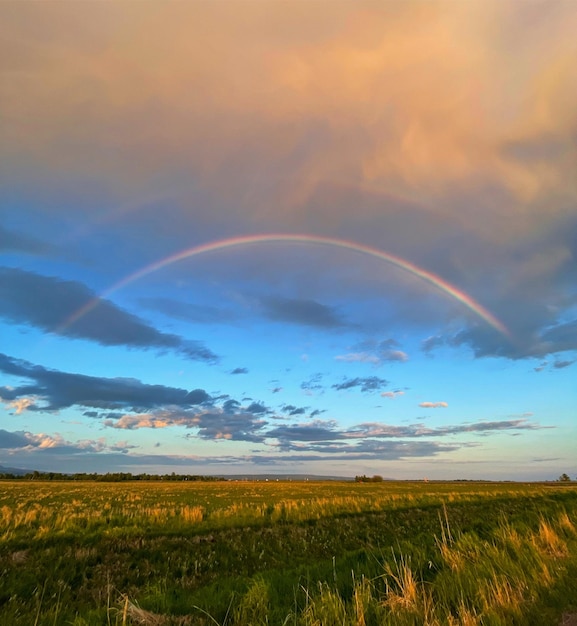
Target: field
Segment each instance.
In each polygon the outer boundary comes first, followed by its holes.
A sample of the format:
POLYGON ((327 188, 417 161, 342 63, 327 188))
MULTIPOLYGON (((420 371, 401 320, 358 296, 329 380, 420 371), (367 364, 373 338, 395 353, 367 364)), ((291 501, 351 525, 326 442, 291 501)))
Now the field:
POLYGON ((226 626, 270 624, 305 626, 407 624, 559 625, 577 615, 577 486, 573 484, 350 482, 151 482, 143 483, 47 482, 17 480, 0 482, 0 623, 14 625, 216 624, 226 626))

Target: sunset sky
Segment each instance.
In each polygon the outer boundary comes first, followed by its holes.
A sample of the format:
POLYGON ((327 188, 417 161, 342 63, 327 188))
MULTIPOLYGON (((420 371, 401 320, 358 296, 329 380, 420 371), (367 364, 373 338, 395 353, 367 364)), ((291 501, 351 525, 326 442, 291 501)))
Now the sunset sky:
POLYGON ((542 480, 577 474, 577 10, 576 2, 292 0, 161 2, 3 1, 0 5, 0 466, 53 471, 129 471, 133 473, 379 475, 389 478, 542 480))

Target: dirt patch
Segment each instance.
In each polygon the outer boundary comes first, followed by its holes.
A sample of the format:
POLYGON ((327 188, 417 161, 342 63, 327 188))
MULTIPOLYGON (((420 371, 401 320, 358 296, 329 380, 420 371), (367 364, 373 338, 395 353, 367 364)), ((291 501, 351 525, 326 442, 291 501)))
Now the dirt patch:
POLYGON ((20 550, 22 551, 17 551, 12 553, 11 556, 13 563, 18 564, 22 564, 26 562, 28 558, 28 555, 29 551, 27 550, 20 550))
POLYGON ((561 621, 558 626, 577 626, 577 613, 564 613, 561 621))

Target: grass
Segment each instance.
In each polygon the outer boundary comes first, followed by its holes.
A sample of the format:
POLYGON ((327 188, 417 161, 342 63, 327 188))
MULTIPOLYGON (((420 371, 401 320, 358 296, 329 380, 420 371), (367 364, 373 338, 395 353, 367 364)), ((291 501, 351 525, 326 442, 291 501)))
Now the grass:
POLYGON ((218 624, 224 626, 270 624, 304 625, 355 624, 559 624, 563 612, 577 611, 568 599, 577 597, 577 489, 572 484, 452 483, 240 482, 200 483, 42 483, 0 482, 0 623, 49 625, 138 624, 218 624))

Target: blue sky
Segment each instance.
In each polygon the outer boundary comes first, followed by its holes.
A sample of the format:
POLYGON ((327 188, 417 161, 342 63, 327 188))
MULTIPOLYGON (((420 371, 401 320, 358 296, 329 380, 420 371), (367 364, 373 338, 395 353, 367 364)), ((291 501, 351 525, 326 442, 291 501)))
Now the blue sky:
POLYGON ((222 474, 295 473, 347 476, 366 473, 398 478, 556 479, 562 472, 577 475, 576 440, 577 276, 577 87, 575 70, 577 11, 573 2, 336 2, 329 3, 224 2, 214 3, 1 3, 2 33, 0 288, 0 465, 52 471, 132 471, 222 474))

